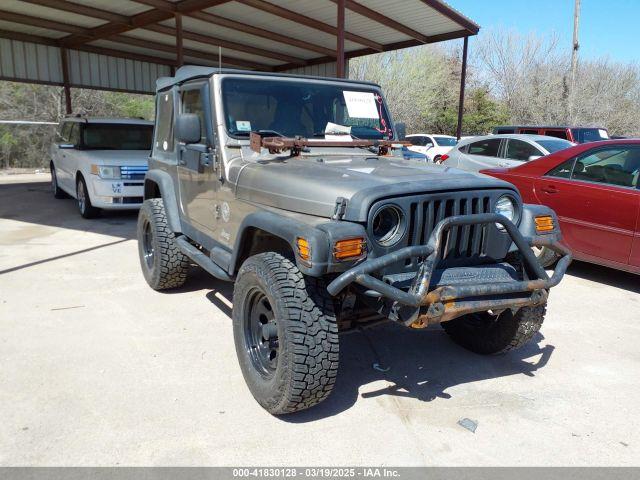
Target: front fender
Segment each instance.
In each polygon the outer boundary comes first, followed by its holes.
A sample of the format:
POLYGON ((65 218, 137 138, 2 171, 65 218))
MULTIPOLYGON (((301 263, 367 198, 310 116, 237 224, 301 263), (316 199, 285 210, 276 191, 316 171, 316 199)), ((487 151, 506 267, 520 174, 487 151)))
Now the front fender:
POLYGON ((162 198, 168 223, 174 233, 182 233, 177 198, 173 181, 170 175, 166 172, 154 169, 147 172, 145 177, 144 186, 144 200, 151 198, 156 198, 158 194, 162 198))
POLYGON ((562 237, 559 221, 555 212, 547 206, 534 204, 523 204, 522 216, 518 228, 523 237, 527 239, 534 239, 537 237, 543 237, 552 242, 559 242, 562 237), (545 233, 539 234, 536 230, 535 218, 539 216, 550 216, 553 218, 555 229, 545 233))

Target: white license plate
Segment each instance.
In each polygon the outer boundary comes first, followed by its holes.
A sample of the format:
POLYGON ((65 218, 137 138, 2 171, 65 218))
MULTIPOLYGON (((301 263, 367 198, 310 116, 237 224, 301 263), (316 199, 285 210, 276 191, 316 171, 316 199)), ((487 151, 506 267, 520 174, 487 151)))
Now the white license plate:
POLYGON ((123 189, 123 183, 121 182, 112 182, 111 184, 112 192, 115 194, 121 194, 123 189))

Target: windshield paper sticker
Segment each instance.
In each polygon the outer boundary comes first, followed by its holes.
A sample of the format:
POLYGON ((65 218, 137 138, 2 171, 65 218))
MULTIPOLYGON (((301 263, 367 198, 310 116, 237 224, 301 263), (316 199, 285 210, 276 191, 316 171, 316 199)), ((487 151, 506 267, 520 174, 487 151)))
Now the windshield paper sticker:
POLYGON ((250 121, 236 121, 236 127, 237 131, 246 132, 250 132, 251 130, 251 126, 250 121))
POLYGON ((379 117, 375 99, 374 93, 370 92, 342 91, 344 96, 349 116, 352 118, 357 118, 378 119, 379 117))
POLYGON ((325 139, 333 141, 347 141, 347 142, 352 140, 351 133, 351 127, 328 122, 325 128, 325 139))
POLYGON ((608 139, 609 137, 607 131, 603 129, 599 129, 599 133, 601 138, 608 139))

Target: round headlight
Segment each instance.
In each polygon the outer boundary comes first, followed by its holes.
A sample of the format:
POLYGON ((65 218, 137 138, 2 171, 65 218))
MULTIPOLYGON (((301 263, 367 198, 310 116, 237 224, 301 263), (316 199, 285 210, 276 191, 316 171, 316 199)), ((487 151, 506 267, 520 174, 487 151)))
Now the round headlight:
MULTIPOLYGON (((515 221, 516 211, 516 203, 514 199, 508 195, 504 195, 498 199, 495 205, 494 212, 505 217, 511 221, 515 221)), ((504 227, 500 224, 495 224, 499 229, 504 231, 504 227)))
POLYGON ((386 247, 396 244, 402 237, 404 233, 404 215, 398 207, 391 205, 380 208, 373 217, 372 230, 374 240, 380 245, 386 247))

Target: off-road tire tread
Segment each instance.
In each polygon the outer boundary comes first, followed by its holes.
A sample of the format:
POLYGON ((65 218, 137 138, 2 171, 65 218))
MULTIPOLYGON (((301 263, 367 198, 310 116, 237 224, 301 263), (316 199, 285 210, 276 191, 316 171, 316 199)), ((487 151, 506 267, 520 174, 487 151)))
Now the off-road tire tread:
POLYGON ((538 258, 539 263, 545 268, 551 267, 557 262, 559 257, 554 251, 547 247, 543 247, 540 255, 538 258))
POLYGON ((483 335, 477 328, 469 328, 467 317, 461 317, 451 321, 443 322, 442 326, 447 334, 458 344, 476 353, 483 354, 503 354, 521 347, 531 340, 540 329, 543 323, 546 312, 546 305, 520 308, 514 316, 508 311, 501 315, 509 315, 502 319, 502 328, 494 329, 492 333, 483 335))
POLYGON ((234 322, 242 322, 241 316, 243 311, 241 295, 248 290, 243 283, 243 277, 249 272, 254 272, 257 276, 263 275, 274 299, 282 308, 274 307, 279 315, 276 320, 286 329, 285 339, 279 337, 281 352, 284 347, 287 351, 282 358, 291 360, 286 367, 276 370, 278 391, 271 399, 255 399, 269 412, 276 415, 296 412, 314 406, 327 398, 333 389, 337 376, 339 361, 338 327, 334 311, 333 299, 326 290, 325 282, 321 279, 303 275, 293 261, 278 253, 268 252, 252 256, 241 266, 234 291, 234 322), (285 340, 289 345, 282 345, 285 340))
MULTIPOLYGON (((154 253, 159 259, 159 272, 152 276, 151 282, 147 279, 150 286, 155 290, 162 290, 178 288, 184 285, 187 279, 187 275, 190 263, 188 257, 182 253, 176 244, 174 233, 169 226, 167 220, 163 200, 160 198, 146 199, 141 209, 149 212, 150 216, 149 221, 154 229, 158 247, 154 253)), ((148 269, 141 255, 141 265, 143 269, 148 269)), ((142 241, 139 231, 138 242, 142 241)), ((141 227, 141 221, 139 217, 139 230, 141 227)))

